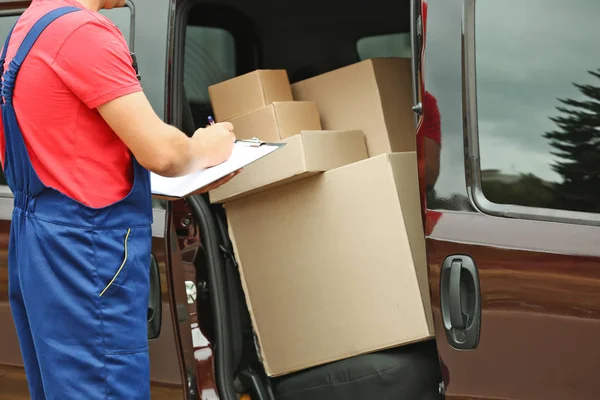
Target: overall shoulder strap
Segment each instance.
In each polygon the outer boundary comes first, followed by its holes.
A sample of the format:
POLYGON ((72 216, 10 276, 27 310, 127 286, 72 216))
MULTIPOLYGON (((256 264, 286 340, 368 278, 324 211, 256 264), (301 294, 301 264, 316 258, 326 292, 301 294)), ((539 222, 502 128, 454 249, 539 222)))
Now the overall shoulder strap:
POLYGON ((82 9, 75 7, 62 7, 52 11, 45 15, 39 20, 38 20, 27 34, 20 46, 13 60, 11 61, 10 66, 11 70, 18 71, 22 63, 41 34, 49 25, 57 19, 65 15, 76 11, 80 11, 82 9))

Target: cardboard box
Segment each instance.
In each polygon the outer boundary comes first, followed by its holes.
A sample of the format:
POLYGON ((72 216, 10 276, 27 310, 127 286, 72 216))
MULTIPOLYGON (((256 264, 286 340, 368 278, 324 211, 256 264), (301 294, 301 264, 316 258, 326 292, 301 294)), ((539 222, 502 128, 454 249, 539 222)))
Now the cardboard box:
POLYGON ((304 178, 362 160, 368 157, 363 131, 303 131, 299 134, 283 140, 286 145, 269 156, 259 160, 245 167, 243 174, 209 193, 211 203, 221 203, 245 196, 283 184, 304 178))
POLYGON ((238 117, 229 120, 234 126, 234 131, 238 139, 250 139, 256 137, 264 141, 271 142, 275 142, 298 134, 303 130, 322 130, 319 115, 316 106, 314 102, 276 102, 272 104, 238 117))
POLYGON ((416 151, 416 129, 414 115, 412 110, 413 102, 412 93, 411 60, 402 58, 382 58, 368 60, 293 84, 292 91, 296 100, 316 102, 321 118, 323 129, 336 130, 361 129, 365 133, 368 151, 370 156, 393 152, 416 151))
POLYGON ((224 121, 251 112, 275 102, 293 101, 293 98, 287 72, 284 70, 257 70, 209 87, 209 94, 215 117, 217 121, 224 121))
POLYGON ((429 295, 424 235, 422 226, 417 178, 417 160, 414 152, 378 156, 227 203, 226 207, 230 229, 240 267, 242 282, 267 373, 271 376, 278 376, 357 355, 432 338, 434 332, 429 295))

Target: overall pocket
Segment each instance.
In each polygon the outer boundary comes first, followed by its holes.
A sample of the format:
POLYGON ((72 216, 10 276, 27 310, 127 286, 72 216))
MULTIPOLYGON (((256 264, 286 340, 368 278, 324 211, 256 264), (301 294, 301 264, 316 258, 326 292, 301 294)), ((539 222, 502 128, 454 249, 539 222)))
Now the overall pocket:
POLYGON ((151 244, 152 242, 151 227, 143 227, 117 231, 97 232, 96 258, 98 275, 100 284, 97 294, 101 308, 104 350, 106 354, 144 350, 147 346, 147 320, 150 279, 151 244))

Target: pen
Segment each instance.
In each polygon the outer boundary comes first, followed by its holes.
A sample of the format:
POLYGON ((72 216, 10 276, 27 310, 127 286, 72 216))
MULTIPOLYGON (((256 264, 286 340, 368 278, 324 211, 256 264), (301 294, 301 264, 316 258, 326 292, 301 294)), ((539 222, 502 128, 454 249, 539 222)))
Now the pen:
POLYGON ((208 116, 208 121, 210 125, 214 125, 215 123, 213 118, 211 117, 213 116, 208 116))

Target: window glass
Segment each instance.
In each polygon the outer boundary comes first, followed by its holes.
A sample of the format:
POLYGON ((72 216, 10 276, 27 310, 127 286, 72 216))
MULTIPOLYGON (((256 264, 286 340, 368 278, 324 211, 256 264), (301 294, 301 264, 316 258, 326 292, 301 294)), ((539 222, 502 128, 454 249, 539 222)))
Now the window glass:
POLYGON ((122 7, 108 10, 101 10, 100 13, 104 15, 108 18, 119 28, 126 40, 131 49, 131 11, 129 7, 122 7))
MULTIPOLYGON (((10 31, 16 22, 19 16, 4 16, 0 18, 0 48, 3 48, 7 37, 10 31)), ((3 171, 0 171, 0 185, 3 186, 7 185, 3 171)))
POLYGON ((364 60, 372 58, 398 57, 405 58, 411 58, 411 38, 410 33, 394 33, 396 34, 391 34, 372 36, 362 38, 357 41, 357 50, 360 60, 364 60))
POLYGON ((217 28, 198 26, 187 26, 184 62, 184 84, 188 100, 193 103, 209 104, 208 87, 212 85, 236 77, 236 51, 234 38, 230 32, 217 28))
POLYGON ((600 23, 600 2, 596 0, 580 0, 575 3, 555 0, 505 0, 501 1, 477 0, 475 21, 478 129, 484 194, 491 202, 587 212, 600 212, 600 40, 600 23))
POLYGON ((14 25, 19 17, 19 16, 14 15, 16 16, 4 16, 0 17, 0 40, 1 42, 0 47, 3 47, 6 39, 11 29, 14 25))

